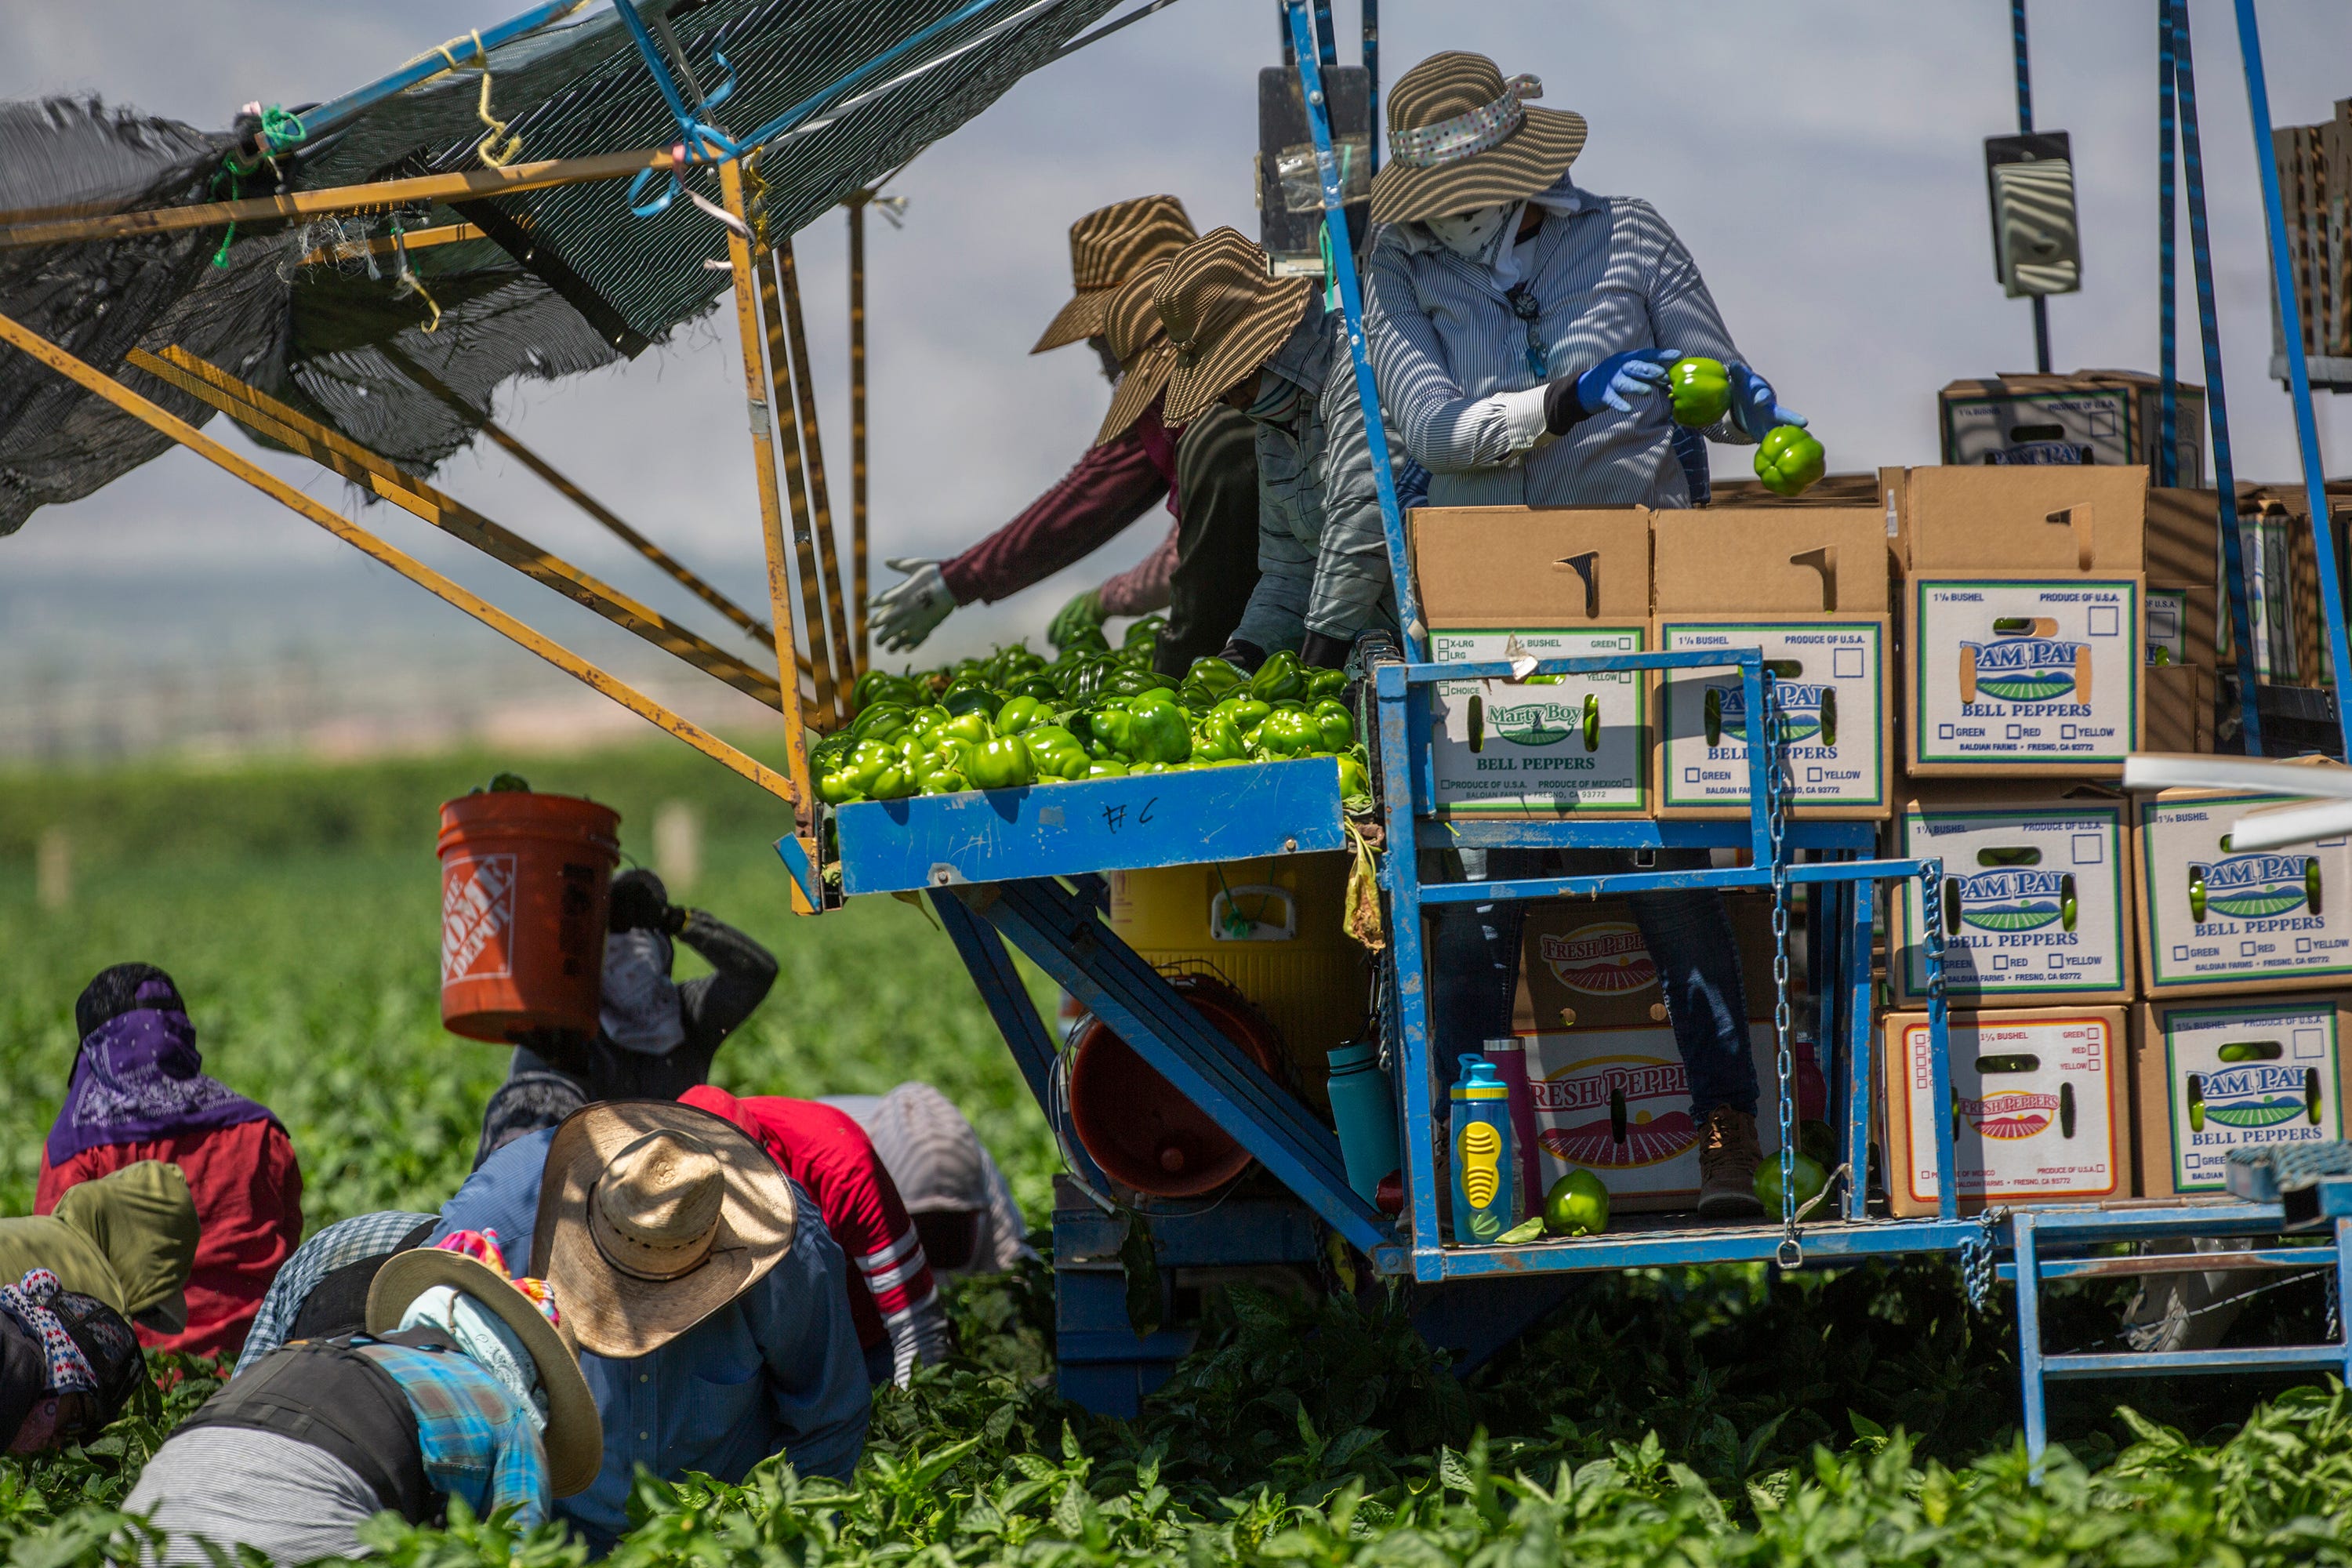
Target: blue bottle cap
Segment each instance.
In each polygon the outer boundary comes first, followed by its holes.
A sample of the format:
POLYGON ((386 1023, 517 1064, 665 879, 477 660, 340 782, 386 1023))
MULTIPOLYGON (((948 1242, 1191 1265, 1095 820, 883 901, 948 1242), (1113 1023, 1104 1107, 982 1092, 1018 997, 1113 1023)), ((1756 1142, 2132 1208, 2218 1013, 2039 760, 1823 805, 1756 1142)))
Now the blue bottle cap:
POLYGON ((1507 1091, 1508 1087, 1499 1074, 1496 1065, 1484 1057, 1464 1054, 1459 1058, 1463 1071, 1460 1086, 1465 1089, 1489 1089, 1507 1091))

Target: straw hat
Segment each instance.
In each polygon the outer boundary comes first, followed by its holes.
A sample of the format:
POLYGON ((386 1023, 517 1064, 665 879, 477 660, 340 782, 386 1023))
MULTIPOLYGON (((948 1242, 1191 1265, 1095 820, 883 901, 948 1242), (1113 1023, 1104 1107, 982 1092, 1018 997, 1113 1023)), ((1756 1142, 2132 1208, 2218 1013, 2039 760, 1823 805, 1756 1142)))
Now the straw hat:
POLYGON ((1585 144, 1587 127, 1580 114, 1526 106, 1525 100, 1542 96, 1541 82, 1526 74, 1505 80, 1494 62, 1480 55, 1450 50, 1432 57, 1407 71, 1391 89, 1387 111, 1391 157, 1373 180, 1370 220, 1373 224, 1424 220, 1520 199, 1548 189, 1566 173, 1585 144))
POLYGON ((1267 254, 1232 227, 1220 227, 1176 255, 1154 296, 1174 356, 1162 417, 1171 428, 1190 423, 1277 351, 1303 317, 1312 285, 1306 278, 1275 279, 1269 275, 1267 254))
POLYGON ((1147 263, 1173 254, 1195 239, 1196 232, 1180 200, 1162 195, 1118 202, 1087 214, 1071 226, 1070 236, 1075 297, 1064 306, 1030 353, 1037 353, 1097 336, 1103 332, 1106 310, 1112 291, 1147 263))
POLYGON ((467 1253, 437 1246, 414 1248, 390 1257, 375 1275, 366 1301, 365 1324, 370 1334, 395 1331, 410 1306, 427 1290, 446 1284, 479 1303, 513 1331, 530 1354, 548 1396, 548 1419, 543 1436, 552 1493, 559 1498, 578 1494, 593 1482, 603 1464, 602 1428, 597 1405, 578 1364, 575 1335, 559 1310, 552 1320, 520 1281, 509 1280, 501 1269, 467 1253))
POLYGON ((665 1100, 592 1103, 562 1122, 549 1147, 534 1233, 531 1270, 548 1279, 583 1350, 620 1360, 648 1354, 740 1295, 778 1263, 793 1245, 797 1215, 791 1183, 766 1152, 733 1124, 709 1112, 665 1100))
POLYGON ((1169 348, 1154 296, 1172 260, 1172 256, 1154 259, 1114 290, 1105 310, 1103 334, 1110 351, 1122 366, 1122 376, 1095 445, 1105 445, 1123 435, 1165 387, 1173 364, 1173 351, 1169 348))

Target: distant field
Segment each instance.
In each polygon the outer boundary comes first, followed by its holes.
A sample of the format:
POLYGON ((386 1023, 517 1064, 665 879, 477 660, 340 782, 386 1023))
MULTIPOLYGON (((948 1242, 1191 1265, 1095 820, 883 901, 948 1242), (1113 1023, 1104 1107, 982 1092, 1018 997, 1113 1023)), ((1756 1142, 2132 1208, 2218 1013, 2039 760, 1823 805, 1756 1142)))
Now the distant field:
MULTIPOLYGON (((463 755, 336 767, 303 764, 0 775, 0 1213, 29 1212, 41 1142, 59 1102, 76 1044, 71 1005, 89 978, 109 963, 140 959, 169 969, 189 999, 209 1072, 272 1106, 289 1130, 304 1164, 310 1225, 385 1206, 436 1207, 468 1171, 484 1098, 505 1070, 505 1051, 448 1036, 438 1026, 436 805, 498 772, 499 758, 463 755), (53 827, 71 845, 73 900, 63 911, 40 909, 35 897, 35 846, 53 827)), ((878 899, 817 921, 793 917, 772 841, 789 823, 780 804, 680 747, 664 743, 524 766, 536 788, 590 795, 622 811, 625 854, 648 859, 652 813, 666 799, 694 803, 706 823, 702 879, 684 899, 748 930, 777 952, 782 972, 770 999, 719 1055, 715 1079, 740 1092, 876 1092, 911 1077, 935 1082, 973 1117, 1034 1218, 1047 1208, 1053 1152, 1043 1121, 950 945, 920 910, 878 899)), ((680 977, 703 971, 681 946, 680 977)))

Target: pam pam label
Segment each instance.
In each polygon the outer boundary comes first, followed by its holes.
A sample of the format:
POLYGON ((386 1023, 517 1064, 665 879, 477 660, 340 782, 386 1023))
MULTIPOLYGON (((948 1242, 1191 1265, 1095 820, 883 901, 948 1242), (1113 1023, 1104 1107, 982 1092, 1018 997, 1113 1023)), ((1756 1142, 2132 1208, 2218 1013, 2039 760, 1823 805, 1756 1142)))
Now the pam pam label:
POLYGON ((1914 743, 1920 763, 2118 763, 2138 744, 2138 675, 2146 658, 2138 583, 2131 579, 1979 580, 1926 578, 1915 581, 1912 674, 1914 743))
MULTIPOLYGON (((1442 681, 1433 689, 1433 743, 1436 806, 1454 815, 1566 816, 1590 812, 1638 813, 1647 808, 1647 672, 1624 670, 1515 680, 1442 681)), ((1512 628, 1432 631, 1433 663, 1492 661, 1521 656, 1547 659, 1640 652, 1646 647, 1646 629, 1638 626, 1592 628, 1512 628)))
POLYGON ((2330 1142, 2343 1137, 2336 1010, 2332 1001, 2319 1005, 2177 1006, 2157 1012, 2171 1137, 2173 1184, 2180 1192, 2224 1190, 2228 1151, 2243 1145, 2330 1142))
POLYGON ((2139 864, 2147 922, 2150 994, 2232 981, 2297 981, 2323 984, 2352 973, 2352 842, 2341 837, 2276 852, 2237 852, 2227 839, 2245 812, 2282 804, 2277 796, 2247 795, 2147 801, 2142 807, 2139 864))
POLYGON ((1941 860, 1945 878, 1925 907, 1916 885, 1905 884, 1902 980, 1906 995, 1918 998, 1927 993, 1926 922, 1931 918, 1942 930, 1947 992, 1972 1005, 2023 1005, 2034 999, 2062 1000, 2124 991, 2127 985, 2122 805, 2062 804, 2050 806, 1978 809, 1929 807, 1906 814, 1902 823, 1905 855, 1941 860))
MULTIPOLYGON (((1777 678, 1785 719, 1789 783, 1796 804, 1872 807, 1885 802, 1883 631, 1878 625, 1783 621, 1662 622, 1660 644, 1666 652, 1759 647, 1777 678)), ((1742 674, 1735 668, 1672 671, 1660 686, 1660 722, 1664 739, 1661 789, 1668 806, 1747 806, 1749 792, 1748 739, 1758 731, 1748 711, 1742 674)))

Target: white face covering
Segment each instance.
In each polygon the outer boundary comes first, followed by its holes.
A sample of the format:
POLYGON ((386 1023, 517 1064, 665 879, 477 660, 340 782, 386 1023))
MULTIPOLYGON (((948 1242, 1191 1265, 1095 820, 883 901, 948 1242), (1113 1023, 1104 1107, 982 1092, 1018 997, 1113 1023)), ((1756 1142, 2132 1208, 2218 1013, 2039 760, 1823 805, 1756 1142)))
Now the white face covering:
POLYGON ((519 1335, 499 1317, 472 1298, 448 1286, 436 1286, 421 1293, 406 1310, 398 1327, 403 1331, 424 1326, 448 1333, 462 1352, 488 1373, 520 1402, 536 1429, 544 1431, 548 1412, 548 1399, 533 1359, 519 1335))
POLYGON ((650 1056, 663 1056, 684 1041, 685 1034, 677 988, 668 976, 673 955, 670 938, 658 931, 637 930, 607 935, 604 960, 600 1023, 603 1034, 622 1049, 650 1056))
POLYGON ((1515 202, 1477 208, 1467 212, 1423 220, 1433 238, 1464 259, 1490 266, 1500 247, 1496 241, 1521 204, 1515 202))

